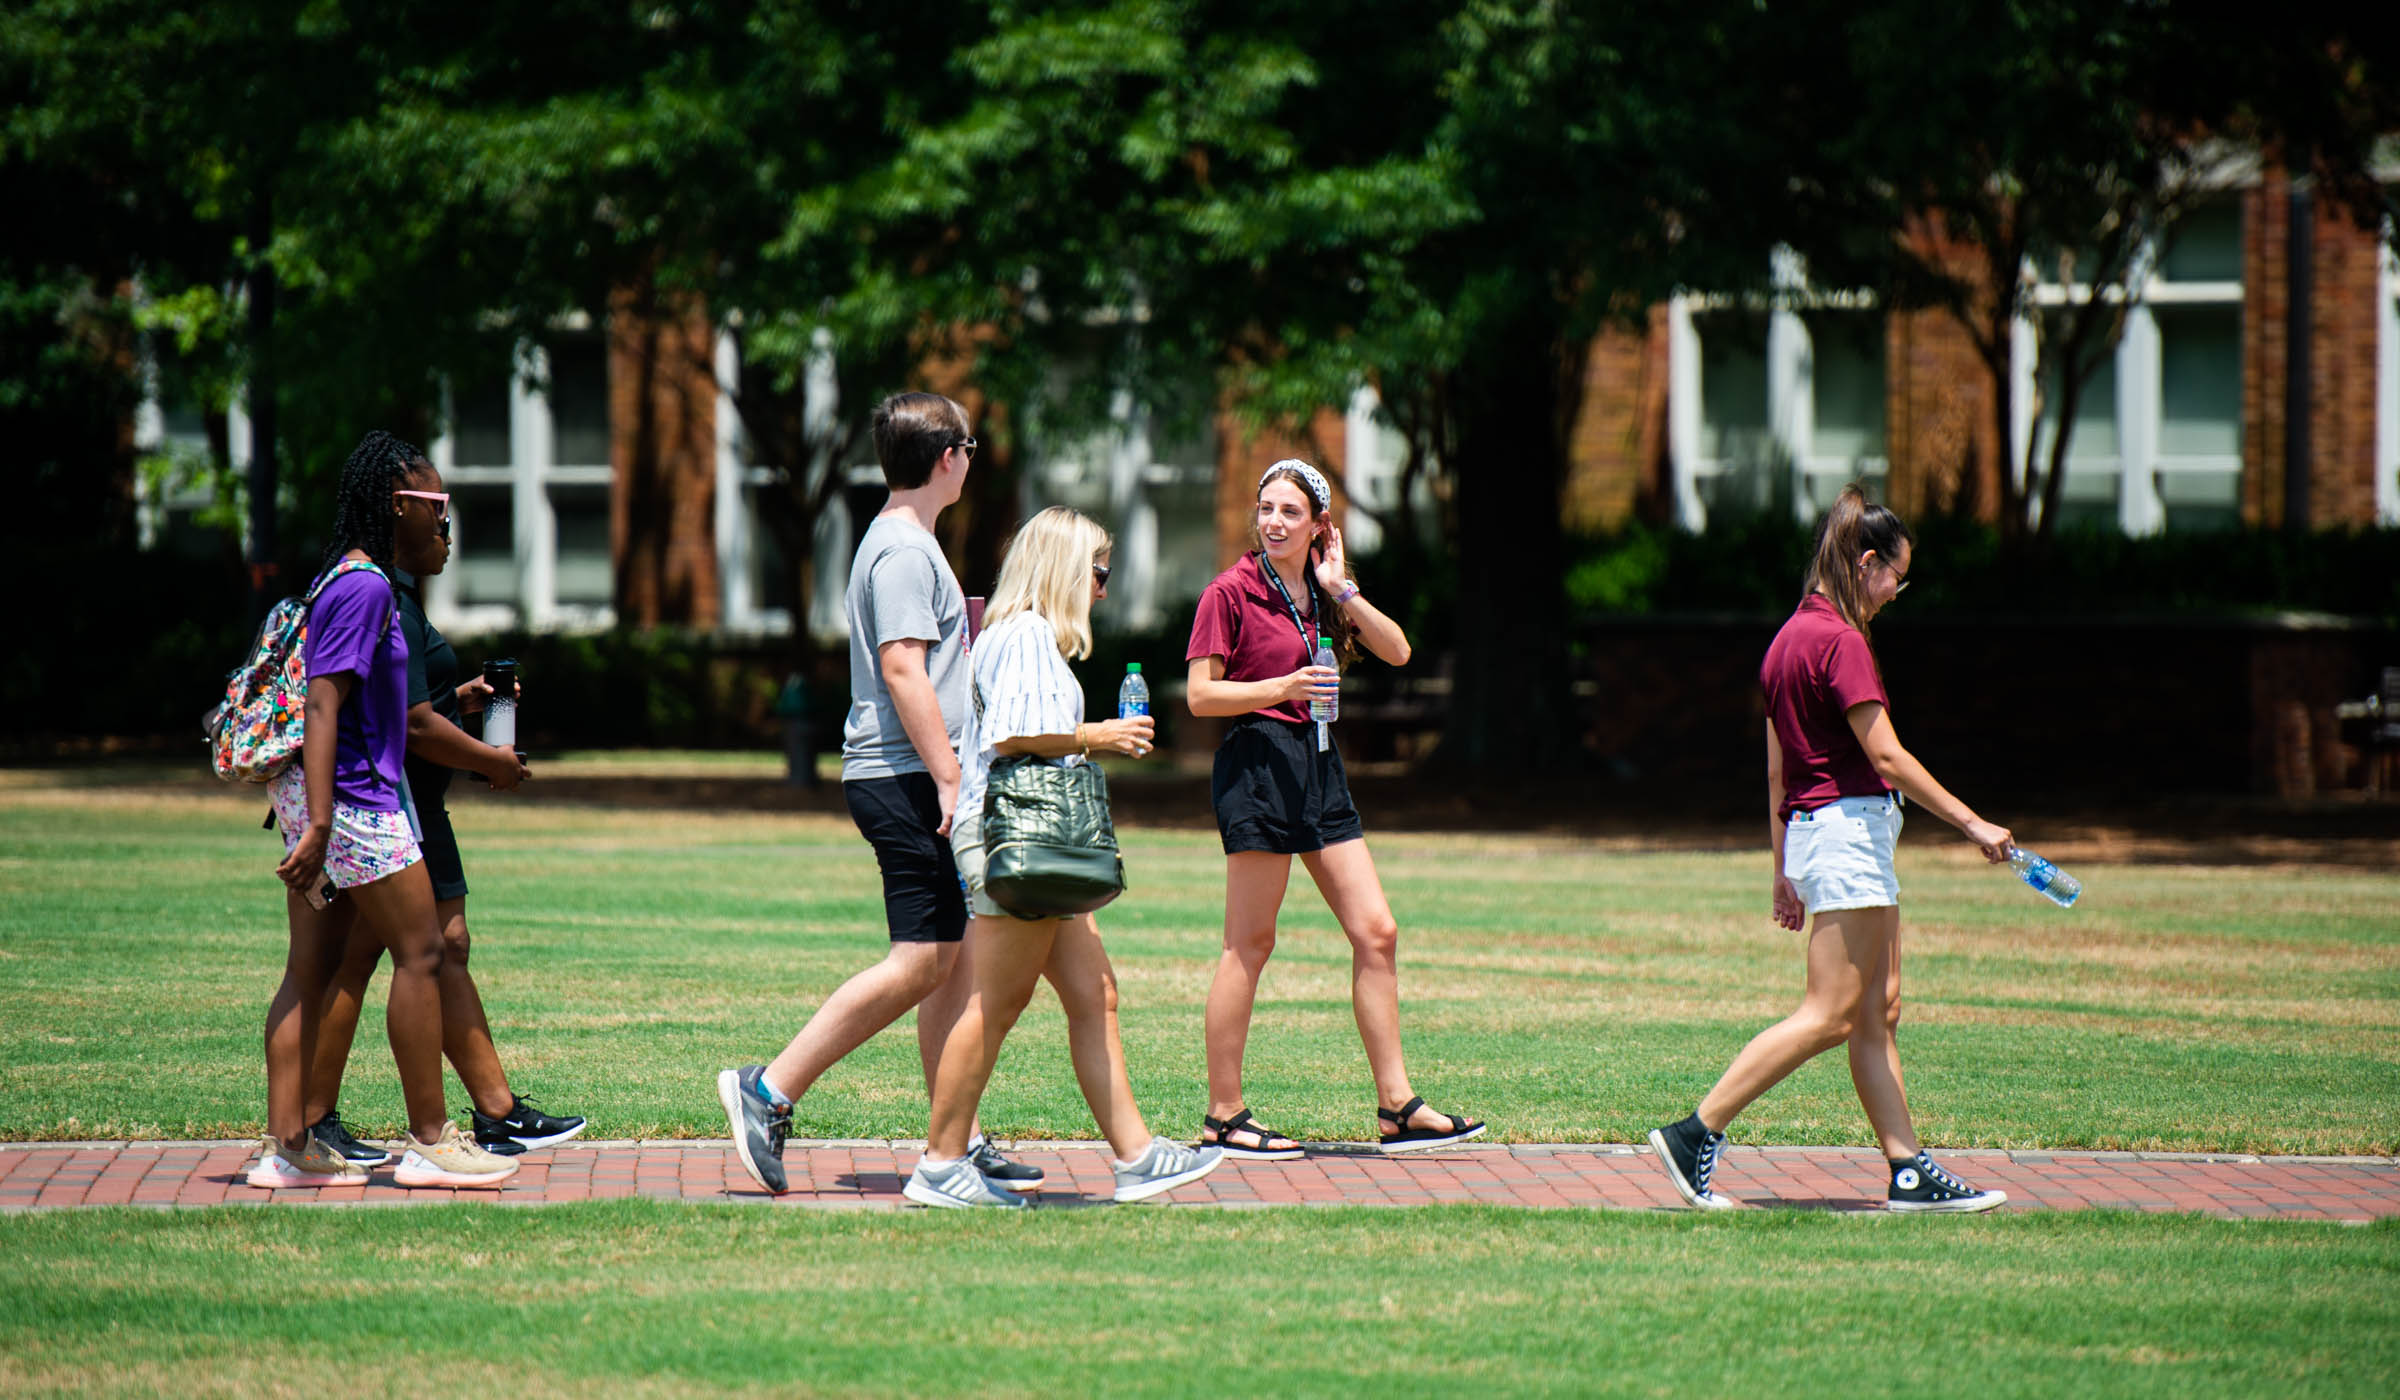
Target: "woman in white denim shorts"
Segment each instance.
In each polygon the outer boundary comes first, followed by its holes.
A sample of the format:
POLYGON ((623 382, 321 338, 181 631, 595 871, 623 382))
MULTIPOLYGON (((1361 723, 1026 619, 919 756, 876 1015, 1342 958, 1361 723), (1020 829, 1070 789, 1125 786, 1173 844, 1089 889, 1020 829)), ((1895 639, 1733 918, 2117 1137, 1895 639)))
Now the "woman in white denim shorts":
POLYGON ((1699 1209, 1727 1209, 1737 1203, 1710 1188, 1727 1126, 1751 1102, 1816 1055, 1846 1044, 1854 1084, 1891 1168, 1888 1205, 1895 1211, 1982 1211, 2005 1202, 2002 1192, 1977 1190, 1935 1163, 1914 1135, 1894 1037, 1900 1014, 1900 926, 1894 850, 1902 824, 1899 793, 1957 827, 1991 862, 2005 861, 2012 834, 1981 818, 1939 783, 1897 740, 1868 635, 1868 622, 1906 586, 1914 542, 1898 518, 1851 484, 1821 522, 1804 598, 1769 648, 1760 672, 1769 716, 1766 744, 1775 923, 1796 932, 1811 916, 1804 1000, 1798 1011, 1753 1037, 1690 1117, 1651 1132, 1650 1140, 1681 1197, 1699 1209))
POLYGON ((1021 1206, 982 1175, 969 1152, 978 1104, 1006 1035, 1045 976, 1060 996, 1075 1075, 1113 1154, 1114 1199, 1124 1202, 1148 1198, 1204 1176, 1222 1162, 1217 1148, 1196 1150, 1151 1134, 1133 1098, 1119 1035, 1115 976, 1092 915, 1029 919, 1011 914, 985 892, 981 816, 991 766, 999 756, 1030 755, 1067 764, 1086 762, 1095 750, 1137 756, 1150 752, 1155 728, 1148 716, 1084 722, 1082 689, 1067 661, 1089 655, 1091 604, 1105 596, 1111 540, 1104 528, 1074 510, 1053 506, 1028 521, 1012 540, 971 657, 975 699, 960 747, 961 784, 950 837, 972 916, 964 941, 973 990, 942 1047, 935 1073, 927 1147, 903 1189, 909 1199, 929 1206, 1021 1206))

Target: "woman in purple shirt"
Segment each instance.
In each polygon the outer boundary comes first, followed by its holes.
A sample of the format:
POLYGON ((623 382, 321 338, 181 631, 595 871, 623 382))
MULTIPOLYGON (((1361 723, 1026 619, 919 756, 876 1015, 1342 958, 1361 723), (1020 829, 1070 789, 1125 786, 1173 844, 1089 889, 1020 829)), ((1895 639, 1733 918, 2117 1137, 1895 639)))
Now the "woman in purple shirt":
POLYGON ((269 1009, 266 1030, 270 1138, 248 1180, 261 1187, 304 1187, 362 1180, 366 1173, 316 1144, 305 1117, 307 1071, 328 983, 341 958, 340 923, 317 912, 331 898, 352 901, 355 929, 386 947, 395 966, 386 1019, 407 1108, 408 1138, 395 1178, 402 1185, 492 1186, 516 1172, 516 1164, 469 1144, 445 1114, 442 1093, 442 1012, 437 981, 444 954, 429 878, 413 830, 403 774, 406 733, 408 656, 388 575, 400 536, 438 531, 447 502, 424 455, 385 432, 369 433, 343 466, 335 520, 320 579, 347 561, 372 565, 343 572, 314 592, 302 645, 307 684, 302 757, 272 785, 273 810, 288 852, 275 872, 286 886, 291 935, 284 979, 269 1009))
POLYGON ((1822 519, 1801 605, 1771 643, 1760 672, 1769 712, 1766 753, 1773 875, 1771 902, 1774 922, 1795 932, 1814 916, 1806 947, 1806 988, 1800 1009, 1752 1038, 1690 1117, 1648 1135, 1679 1195, 1697 1209, 1730 1209, 1737 1203, 1710 1187, 1729 1123, 1752 1101, 1816 1055, 1846 1044, 1853 1083, 1891 1169, 1888 1206, 1895 1211, 1983 1212, 2006 1201, 2003 1192, 1977 1190, 1935 1163, 1913 1133, 1894 1035, 1900 1015, 1899 889, 1892 856, 1902 820, 1895 789, 1960 830, 1990 861, 2005 861, 2012 834, 1982 818, 1940 784, 1898 741, 1868 635, 1868 622, 1906 587, 1914 542, 1897 516, 1850 485, 1822 519))

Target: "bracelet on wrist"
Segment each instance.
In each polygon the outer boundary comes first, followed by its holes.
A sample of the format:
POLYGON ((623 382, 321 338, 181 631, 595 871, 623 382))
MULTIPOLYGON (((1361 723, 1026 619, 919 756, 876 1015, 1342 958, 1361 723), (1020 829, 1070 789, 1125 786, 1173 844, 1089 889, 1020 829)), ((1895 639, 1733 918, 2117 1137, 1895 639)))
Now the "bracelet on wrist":
POLYGON ((1342 590, 1334 595, 1333 601, 1338 604, 1345 604, 1359 596, 1361 590, 1355 580, 1346 582, 1342 590))

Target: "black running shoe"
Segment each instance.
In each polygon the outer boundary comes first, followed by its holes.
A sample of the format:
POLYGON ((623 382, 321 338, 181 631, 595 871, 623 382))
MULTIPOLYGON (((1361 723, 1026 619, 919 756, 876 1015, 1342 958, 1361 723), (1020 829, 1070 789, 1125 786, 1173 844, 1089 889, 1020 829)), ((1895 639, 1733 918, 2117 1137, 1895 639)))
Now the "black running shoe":
POLYGON ((1737 1209, 1737 1201, 1711 1190, 1711 1179, 1725 1139, 1722 1134, 1708 1131, 1695 1116, 1654 1130, 1649 1135, 1649 1141, 1667 1171, 1679 1195, 1691 1206, 1705 1210, 1737 1209))
POLYGON ((1041 1169, 1006 1158, 984 1135, 978 1134, 970 1142, 968 1156, 980 1173, 994 1185, 1006 1190, 1023 1193, 1038 1191, 1046 1176, 1041 1169))
POLYGON ((1921 1152, 1913 1161, 1894 1161, 1887 1205, 1891 1211, 1923 1213, 1972 1213, 1992 1210, 2006 1201, 2005 1193, 1975 1189, 1934 1162, 1928 1153, 1921 1152))
POLYGON ((494 1155, 511 1156, 556 1145, 577 1136, 586 1127, 586 1118, 576 1116, 560 1117, 543 1113, 519 1095, 506 1115, 495 1119, 475 1110, 472 1115, 472 1130, 475 1144, 494 1155))
POLYGON ((327 1151, 345 1161, 365 1167, 383 1166, 392 1159, 388 1150, 360 1141, 349 1131, 336 1110, 332 1110, 310 1128, 310 1132, 327 1151))

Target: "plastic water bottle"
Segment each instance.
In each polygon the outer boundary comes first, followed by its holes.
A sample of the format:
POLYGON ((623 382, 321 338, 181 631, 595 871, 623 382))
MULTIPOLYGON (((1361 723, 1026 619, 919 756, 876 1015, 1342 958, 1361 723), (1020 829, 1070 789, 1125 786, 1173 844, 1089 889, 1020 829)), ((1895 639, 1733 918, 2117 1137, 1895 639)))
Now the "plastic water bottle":
MULTIPOLYGON (((1310 718, 1321 725, 1331 723, 1338 719, 1338 694, 1319 699, 1312 699, 1310 706, 1310 718)), ((1311 664, 1316 667, 1331 669, 1337 667, 1337 660, 1328 640, 1320 635, 1317 640, 1311 664)))
POLYGON ((2009 865, 2030 887, 2062 907, 2071 907, 2080 896, 2081 886, 2077 879, 2035 853, 2011 845, 2007 851, 2009 865))
POLYGON ((1141 673, 1141 663, 1128 663, 1126 675, 1121 683, 1118 698, 1118 718, 1147 717, 1151 712, 1150 694, 1145 679, 1141 673))
MULTIPOLYGON (((1316 726, 1316 749, 1321 753, 1329 748, 1328 725, 1338 719, 1338 693, 1321 699, 1311 699, 1310 716, 1316 726)), ((1331 669, 1337 667, 1337 659, 1328 640, 1321 634, 1317 637, 1312 666, 1331 669)))

